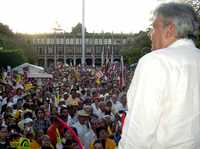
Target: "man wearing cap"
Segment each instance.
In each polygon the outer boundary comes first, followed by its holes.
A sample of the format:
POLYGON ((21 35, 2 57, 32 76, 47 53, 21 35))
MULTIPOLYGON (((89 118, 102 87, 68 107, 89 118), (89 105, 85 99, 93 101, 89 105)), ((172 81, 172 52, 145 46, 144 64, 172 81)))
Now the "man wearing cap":
POLYGON ((68 109, 68 113, 69 115, 68 116, 70 120, 69 119, 70 123, 70 126, 74 125, 78 120, 77 115, 76 116, 77 110, 79 105, 77 101, 74 101, 72 102, 67 105, 68 109))
POLYGON ((72 126, 76 128, 78 135, 80 138, 82 145, 85 141, 84 140, 84 136, 89 130, 90 129, 88 124, 89 118, 90 115, 84 110, 79 110, 77 114, 78 114, 78 122, 77 122, 72 126))

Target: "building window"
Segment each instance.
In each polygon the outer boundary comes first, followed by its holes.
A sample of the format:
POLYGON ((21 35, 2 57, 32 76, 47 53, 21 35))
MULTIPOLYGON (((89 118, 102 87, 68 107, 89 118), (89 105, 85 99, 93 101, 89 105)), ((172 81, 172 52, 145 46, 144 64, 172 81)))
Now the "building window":
POLYGON ((122 42, 124 43, 122 44, 124 44, 128 43, 127 42, 126 38, 125 40, 124 38, 122 42))
POLYGON ((60 38, 60 44, 64 44, 64 38, 60 38))
POLYGON ((105 38, 103 42, 104 46, 106 44, 108 44, 108 40, 106 39, 105 38))
POLYGON ((98 39, 95 39, 95 45, 98 45, 98 39))
POLYGON ((80 46, 78 47, 76 47, 76 49, 75 54, 81 55, 79 54, 81 54, 81 50, 82 50, 80 46))
POLYGON ((73 54, 73 48, 68 47, 68 48, 65 49, 65 51, 66 53, 64 54, 69 55, 73 54))
POLYGON ((64 55, 64 52, 63 47, 60 46, 58 47, 57 48, 58 55, 64 55))
POLYGON ((112 44, 112 41, 109 37, 108 42, 108 44, 112 44))
POLYGON ((85 40, 85 44, 89 45, 87 44, 89 44, 89 39, 87 37, 85 40))
POLYGON ((34 45, 37 44, 37 40, 35 39, 33 39, 33 43, 34 45))
POLYGON ((93 45, 94 41, 94 39, 89 39, 89 44, 92 45, 93 45))
POLYGON ((76 38, 76 45, 79 45, 80 43, 80 39, 78 38, 76 38))
POLYGON ((37 43, 40 44, 40 39, 37 39, 37 43))
POLYGON ((93 49, 89 47, 87 48, 86 49, 86 54, 89 54, 90 55, 92 50, 93 49))
POLYGON ((69 39, 66 39, 66 44, 69 45, 70 41, 69 39))
POLYGON ((118 38, 116 41, 116 44, 120 44, 121 42, 120 38, 119 40, 118 38))
POLYGON ((50 44, 50 39, 48 37, 46 40, 46 44, 50 44))
POLYGON ((51 45, 52 44, 54 44, 54 39, 52 37, 50 40, 51 45))
POLYGON ((102 39, 99 39, 99 44, 102 45, 102 39))
POLYGON ((52 47, 48 47, 47 52, 48 55, 53 55, 54 51, 53 53, 53 48, 52 47))
POLYGON ((73 45, 74 43, 74 42, 73 38, 70 38, 70 45, 73 45))
POLYGON ((56 38, 56 44, 60 44, 60 39, 58 38, 56 38))
POLYGON ((45 41, 43 37, 41 40, 41 44, 45 44, 45 41))
POLYGON ((96 46, 95 51, 95 52, 97 55, 101 54, 101 52, 103 48, 102 46, 96 46))
POLYGON ((41 46, 40 48, 39 46, 38 51, 39 55, 44 55, 44 51, 41 46))

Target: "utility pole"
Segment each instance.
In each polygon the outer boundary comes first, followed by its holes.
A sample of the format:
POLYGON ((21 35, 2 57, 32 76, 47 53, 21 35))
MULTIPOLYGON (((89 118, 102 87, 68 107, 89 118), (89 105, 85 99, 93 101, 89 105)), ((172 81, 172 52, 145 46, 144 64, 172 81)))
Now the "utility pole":
POLYGON ((82 0, 82 58, 81 63, 83 67, 85 64, 85 0, 82 0))

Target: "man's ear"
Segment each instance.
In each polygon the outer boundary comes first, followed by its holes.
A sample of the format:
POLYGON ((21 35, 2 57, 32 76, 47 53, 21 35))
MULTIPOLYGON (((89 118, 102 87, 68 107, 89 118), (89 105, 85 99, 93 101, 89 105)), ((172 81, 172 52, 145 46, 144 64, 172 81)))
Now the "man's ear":
POLYGON ((176 28, 174 24, 172 23, 170 23, 167 27, 166 34, 166 38, 169 39, 176 38, 176 28))

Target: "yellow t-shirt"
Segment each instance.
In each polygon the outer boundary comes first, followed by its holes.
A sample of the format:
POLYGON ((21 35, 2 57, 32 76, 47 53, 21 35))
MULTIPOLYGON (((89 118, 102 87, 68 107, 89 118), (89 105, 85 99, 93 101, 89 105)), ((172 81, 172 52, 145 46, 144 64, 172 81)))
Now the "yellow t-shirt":
POLYGON ((38 144, 36 140, 32 139, 30 143, 30 149, 40 149, 40 145, 38 144))
MULTIPOLYGON (((115 144, 114 140, 113 140, 109 138, 107 138, 105 144, 105 149, 115 149, 116 148, 116 144, 115 144)), ((91 144, 90 145, 89 149, 94 149, 94 142, 91 144)))

